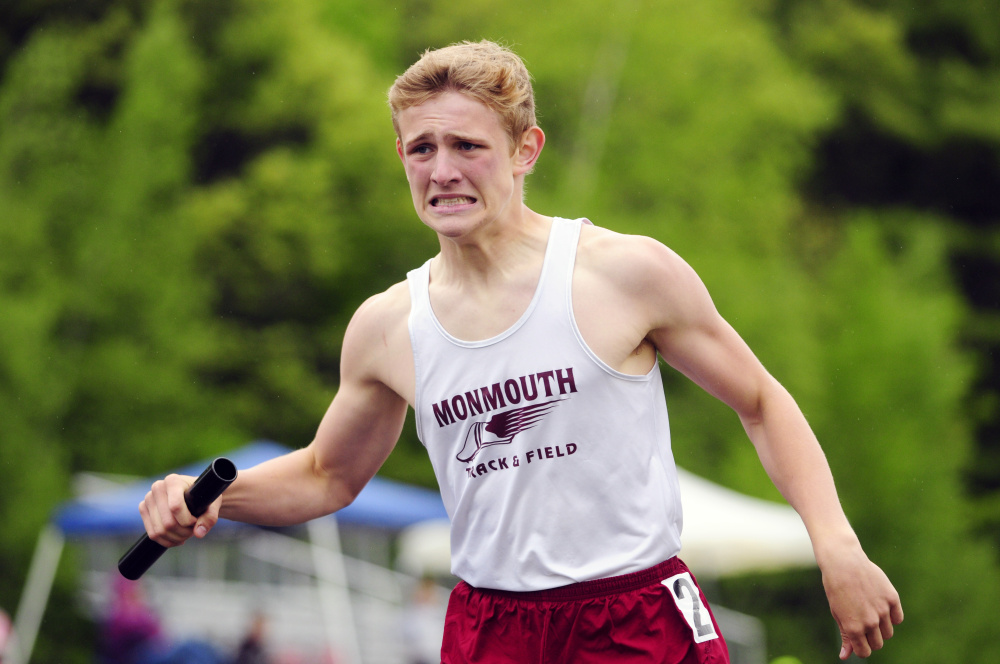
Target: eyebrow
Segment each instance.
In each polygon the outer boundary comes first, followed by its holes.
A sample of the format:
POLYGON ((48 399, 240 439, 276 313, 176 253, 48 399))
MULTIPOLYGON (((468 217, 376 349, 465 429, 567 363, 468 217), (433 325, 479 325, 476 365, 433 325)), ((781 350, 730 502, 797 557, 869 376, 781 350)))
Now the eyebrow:
MULTIPOLYGON (((483 144, 487 142, 487 138, 477 138, 471 135, 461 134, 453 132, 448 132, 443 137, 446 142, 454 141, 467 142, 477 144, 483 144)), ((435 135, 431 132, 425 132, 403 142, 404 148, 406 148, 429 140, 435 135)))

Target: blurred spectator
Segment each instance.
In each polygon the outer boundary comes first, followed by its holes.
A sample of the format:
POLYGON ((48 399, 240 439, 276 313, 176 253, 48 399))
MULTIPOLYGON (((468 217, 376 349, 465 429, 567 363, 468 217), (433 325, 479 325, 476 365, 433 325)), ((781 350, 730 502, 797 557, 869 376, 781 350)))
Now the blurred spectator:
POLYGON ((436 664, 440 662, 444 620, 444 606, 437 587, 432 578, 424 577, 416 587, 410 603, 404 610, 403 616, 402 633, 406 655, 406 664, 436 664))
POLYGON ((262 612, 256 612, 252 617, 248 630, 239 646, 232 664, 270 664, 271 660, 266 647, 267 627, 267 618, 262 612))
POLYGON ((114 575, 111 606, 101 625, 101 630, 98 659, 99 664, 224 664, 222 660, 211 645, 196 641, 187 641, 174 645, 165 637, 158 617, 148 603, 142 584, 114 575))
POLYGON ((101 632, 101 661, 105 664, 137 664, 162 638, 161 626, 158 618, 147 603, 143 586, 137 581, 131 581, 116 575, 112 584, 112 596, 110 608, 103 622, 101 632))

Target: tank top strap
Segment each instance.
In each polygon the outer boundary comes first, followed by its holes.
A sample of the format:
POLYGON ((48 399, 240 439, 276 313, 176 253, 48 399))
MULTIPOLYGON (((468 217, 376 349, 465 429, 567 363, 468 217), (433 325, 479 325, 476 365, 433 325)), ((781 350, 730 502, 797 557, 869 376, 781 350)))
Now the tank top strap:
POLYGON ((427 314, 429 311, 429 276, 430 260, 428 260, 419 267, 411 270, 407 274, 408 287, 411 300, 411 309, 412 313, 427 314))
MULTIPOLYGON (((408 316, 408 326, 412 343, 416 344, 417 340, 427 340, 435 328, 433 312, 431 307, 429 293, 430 259, 419 267, 407 272, 407 280, 410 299, 410 312, 408 316)), ((419 360, 421 354, 414 345, 415 361, 419 360)))
POLYGON ((546 254, 546 260, 540 280, 539 304, 543 304, 543 310, 555 312, 567 311, 571 293, 572 277, 581 225, 581 219, 572 220, 557 217, 553 219, 546 254))

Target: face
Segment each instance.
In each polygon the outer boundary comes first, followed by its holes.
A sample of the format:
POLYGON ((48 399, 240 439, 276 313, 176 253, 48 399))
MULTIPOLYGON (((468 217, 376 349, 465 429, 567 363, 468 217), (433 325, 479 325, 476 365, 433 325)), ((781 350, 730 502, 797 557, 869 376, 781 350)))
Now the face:
POLYGON ((399 135, 397 149, 405 170, 417 214, 426 224, 442 236, 456 238, 469 234, 520 209, 523 177, 534 162, 540 148, 526 158, 530 150, 520 146, 512 152, 511 143, 496 113, 478 101, 458 92, 444 92, 419 105, 398 113, 399 135))

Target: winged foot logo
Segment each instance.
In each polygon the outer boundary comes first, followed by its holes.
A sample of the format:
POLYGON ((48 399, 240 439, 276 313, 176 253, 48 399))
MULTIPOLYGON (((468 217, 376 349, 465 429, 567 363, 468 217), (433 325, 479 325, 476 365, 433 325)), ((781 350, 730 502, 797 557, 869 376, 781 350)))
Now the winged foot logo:
POLYGON ((541 420, 544 415, 557 405, 560 400, 555 400, 549 402, 518 408, 495 415, 487 422, 480 421, 473 423, 469 430, 463 447, 456 457, 459 461, 467 462, 472 460, 484 447, 494 445, 511 443, 516 434, 533 427, 541 420))
POLYGON ((539 372, 509 379, 456 395, 433 404, 433 412, 439 427, 444 427, 512 405, 530 402, 526 405, 509 409, 471 423, 456 458, 463 463, 472 461, 480 451, 489 446, 510 444, 517 435, 534 427, 568 395, 578 392, 572 367, 539 372), (544 397, 548 400, 532 403, 544 397))

